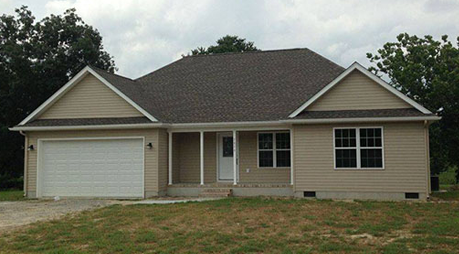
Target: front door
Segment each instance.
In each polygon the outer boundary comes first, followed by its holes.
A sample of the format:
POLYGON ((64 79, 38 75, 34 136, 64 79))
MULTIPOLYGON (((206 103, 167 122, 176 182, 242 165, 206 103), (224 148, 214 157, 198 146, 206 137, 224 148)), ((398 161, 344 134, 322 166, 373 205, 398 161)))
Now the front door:
POLYGON ((234 179, 233 174, 233 138, 232 133, 219 133, 218 138, 218 180, 223 181, 231 181, 234 179))

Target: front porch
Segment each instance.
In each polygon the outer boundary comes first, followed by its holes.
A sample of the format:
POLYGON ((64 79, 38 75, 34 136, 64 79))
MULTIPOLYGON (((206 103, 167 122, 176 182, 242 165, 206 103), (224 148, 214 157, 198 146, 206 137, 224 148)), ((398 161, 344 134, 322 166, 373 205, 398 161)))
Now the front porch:
POLYGON ((206 131, 184 132, 169 131, 168 181, 167 196, 199 196, 205 189, 231 189, 234 196, 257 196, 261 195, 272 196, 289 196, 293 195, 292 185, 293 181, 292 174, 293 169, 291 165, 292 155, 290 130, 281 129, 281 130, 258 130, 206 131))
POLYGON ((257 184, 239 183, 235 185, 230 183, 215 183, 200 185, 202 184, 188 184, 181 183, 177 184, 174 184, 168 187, 167 192, 167 196, 200 196, 207 191, 218 190, 226 190, 230 191, 233 196, 283 196, 287 197, 289 196, 293 196, 293 188, 291 184, 271 184, 267 183, 263 184, 257 184))

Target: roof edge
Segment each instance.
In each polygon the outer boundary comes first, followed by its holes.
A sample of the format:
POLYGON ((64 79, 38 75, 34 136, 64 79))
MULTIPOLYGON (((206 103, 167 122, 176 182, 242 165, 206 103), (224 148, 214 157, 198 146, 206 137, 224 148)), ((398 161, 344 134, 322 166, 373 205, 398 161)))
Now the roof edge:
POLYGON ((297 116, 309 106, 314 102, 318 100, 319 98, 336 85, 353 71, 358 70, 369 78, 401 99, 412 106, 416 109, 425 114, 433 114, 433 113, 421 105, 402 93, 380 78, 368 70, 359 63, 355 62, 344 71, 307 101, 288 116, 290 118, 294 118, 297 116))
POLYGON ((51 106, 65 94, 75 85, 85 77, 89 74, 93 75, 114 92, 139 111, 146 117, 153 122, 158 122, 158 120, 146 111, 133 101, 100 75, 88 65, 79 72, 63 86, 59 89, 50 97, 24 119, 18 124, 19 126, 27 123, 34 119, 51 106))
POLYGON ((332 118, 310 119, 297 119, 281 120, 281 122, 293 124, 306 124, 311 123, 309 124, 318 123, 342 123, 365 122, 396 122, 419 121, 437 121, 442 119, 438 116, 433 116, 422 116, 400 117, 370 117, 348 118, 332 118))

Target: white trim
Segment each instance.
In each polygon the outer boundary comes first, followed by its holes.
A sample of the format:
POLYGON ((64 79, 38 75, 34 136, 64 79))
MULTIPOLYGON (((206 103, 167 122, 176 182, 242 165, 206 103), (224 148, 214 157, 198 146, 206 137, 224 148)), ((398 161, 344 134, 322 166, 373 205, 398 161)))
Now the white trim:
POLYGON ((332 88, 353 71, 358 70, 377 83, 401 99, 420 111, 425 114, 432 114, 432 112, 422 106, 407 96, 402 93, 380 78, 374 74, 358 63, 356 61, 343 72, 331 82, 302 105, 297 109, 289 115, 289 118, 294 118, 324 94, 332 88))
POLYGON ((332 131, 333 133, 333 158, 334 170, 340 170, 338 171, 345 170, 343 171, 350 170, 367 170, 372 171, 385 170, 385 161, 384 134, 384 130, 383 126, 370 126, 354 127, 351 126, 347 127, 334 127, 332 131), (371 167, 361 168, 361 157, 360 153, 361 149, 381 149, 382 163, 382 167, 371 167), (373 129, 381 129, 381 147, 360 147, 360 129, 373 129), (354 129, 356 132, 356 147, 336 147, 335 138, 335 129, 354 129), (345 150, 348 149, 356 149, 356 167, 352 168, 336 168, 336 150, 345 150))
POLYGON ((173 163, 172 159, 172 155, 173 149, 172 151, 173 137, 173 133, 169 132, 168 133, 168 169, 169 173, 168 180, 168 184, 171 185, 173 184, 173 178, 172 171, 173 167, 172 163, 173 163))
POLYGON ((235 130, 233 130, 233 166, 233 184, 236 185, 237 185, 238 180, 237 177, 237 144, 238 146, 237 137, 237 131, 235 130))
POLYGON ((334 118, 312 119, 297 119, 285 120, 281 120, 281 122, 293 124, 298 124, 305 123, 303 124, 311 123, 309 124, 320 123, 340 123, 363 122, 390 122, 413 121, 423 121, 428 120, 433 121, 440 120, 442 117, 434 116, 421 116, 417 117, 372 117, 364 118, 366 117, 352 118, 334 118))
POLYGON ((151 115, 129 98, 120 91, 88 66, 86 66, 69 81, 49 98, 30 114, 22 121, 18 125, 23 125, 34 119, 51 106, 59 99, 68 91, 80 81, 89 74, 93 75, 114 92, 126 101, 132 106, 153 122, 159 121, 151 115))
POLYGON ((124 124, 102 125, 87 125, 65 126, 18 126, 9 128, 9 130, 14 131, 44 131, 65 130, 82 130, 105 129, 132 129, 151 128, 166 127, 170 127, 170 124, 156 123, 147 123, 145 124, 124 124))
POLYGON ((290 161, 291 159, 290 168, 290 182, 292 186, 294 183, 294 148, 293 150, 294 144, 294 130, 292 127, 290 130, 290 146, 291 156, 290 161))
POLYGON ((290 168, 291 170, 292 164, 292 144, 291 142, 292 138, 291 131, 290 129, 286 131, 283 131, 265 132, 263 131, 257 132, 257 145, 256 143, 257 149, 257 168, 259 169, 274 168, 281 169, 290 168), (260 153, 259 144, 259 134, 272 134, 273 136, 273 148, 271 149, 261 149, 261 151, 272 151, 273 153, 273 166, 271 167, 267 167, 265 166, 261 167, 259 163, 259 151, 260 153), (276 134, 279 133, 289 133, 290 137, 290 149, 277 149, 276 144, 276 134), (290 159, 291 157, 290 167, 277 167, 277 156, 276 151, 279 151, 290 151, 290 159))
MULTIPOLYGON (((231 129, 231 123, 217 123, 226 128, 215 128, 205 129, 206 132, 220 132, 231 131, 236 127, 238 131, 267 131, 290 130, 290 124, 327 123, 338 123, 361 122, 388 122, 411 121, 436 121, 442 118, 438 116, 418 116, 416 117, 385 117, 337 118, 311 119, 298 119, 282 120, 274 122, 280 127, 275 127, 267 122, 263 122, 265 127, 239 127, 235 126, 231 129)), ((174 133, 195 132, 204 128, 202 127, 191 127, 180 129, 176 129, 178 124, 154 123, 147 123, 145 124, 126 124, 104 125, 91 125, 69 126, 19 126, 8 128, 12 131, 40 131, 63 130, 80 130, 103 129, 128 129, 151 128, 159 128, 157 127, 169 128, 169 132, 174 133)), ((249 126, 250 122, 245 122, 249 126)))
POLYGON ((142 139, 142 161, 143 165, 142 170, 143 168, 142 179, 142 198, 145 198, 145 171, 146 173, 145 166, 145 136, 121 136, 119 137, 85 137, 63 138, 41 138, 37 139, 37 158, 36 181, 36 198, 42 197, 41 192, 42 183, 41 182, 42 158, 41 160, 42 153, 40 152, 43 142, 50 141, 61 141, 84 140, 114 140, 137 139, 142 139))
POLYGON ((204 132, 202 131, 200 131, 200 184, 203 185, 204 185, 204 132))

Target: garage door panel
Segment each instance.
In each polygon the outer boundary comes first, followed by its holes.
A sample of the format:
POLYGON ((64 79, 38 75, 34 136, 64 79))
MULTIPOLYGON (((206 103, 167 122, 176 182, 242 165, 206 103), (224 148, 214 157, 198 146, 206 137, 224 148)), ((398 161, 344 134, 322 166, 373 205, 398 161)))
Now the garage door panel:
POLYGON ((143 170, 144 166, 143 157, 143 139, 105 139, 103 140, 77 140, 55 141, 43 141, 40 148, 43 155, 40 169, 42 187, 41 196, 80 196, 103 197, 143 197, 143 170))

